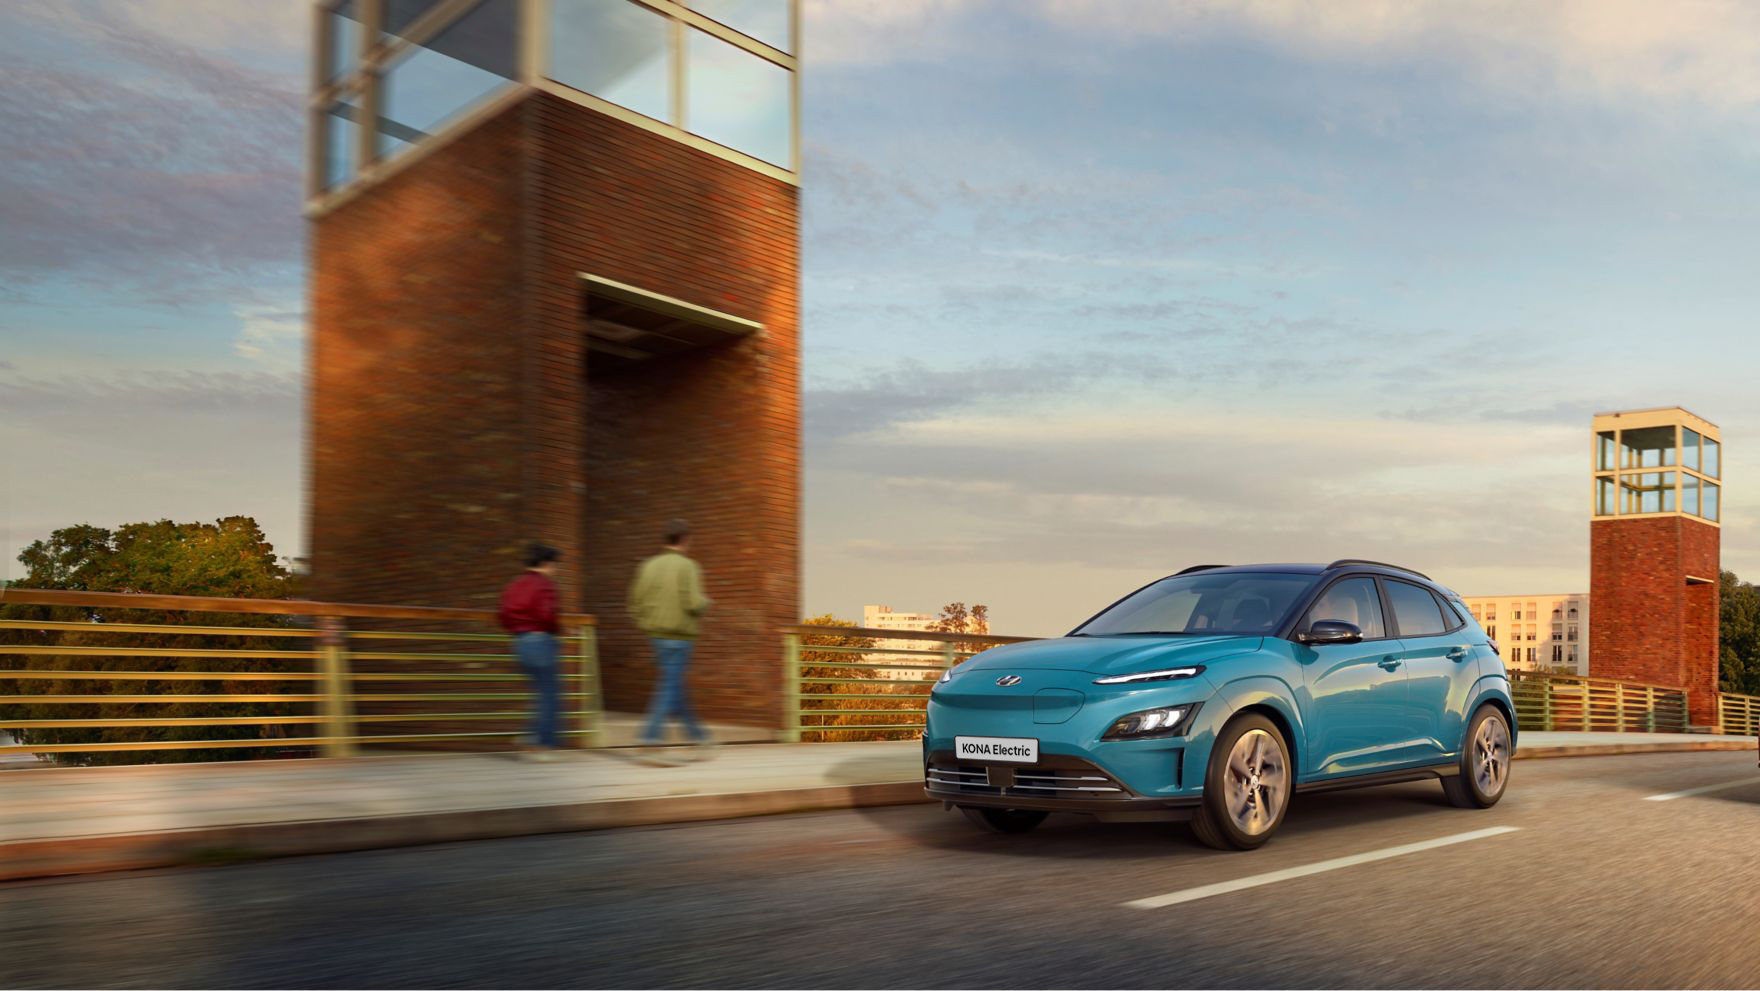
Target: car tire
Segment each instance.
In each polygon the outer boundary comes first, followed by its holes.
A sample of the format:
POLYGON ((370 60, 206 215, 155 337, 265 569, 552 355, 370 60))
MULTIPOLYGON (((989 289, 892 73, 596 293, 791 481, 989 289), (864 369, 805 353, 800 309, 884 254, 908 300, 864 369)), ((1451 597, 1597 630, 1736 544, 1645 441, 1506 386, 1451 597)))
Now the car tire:
POLYGON ((1464 736, 1458 773, 1441 778, 1443 791, 1452 804, 1464 808, 1489 808, 1497 803, 1506 789, 1513 754, 1508 723, 1502 711, 1492 704, 1484 704, 1475 711, 1464 736))
POLYGON ((1192 833, 1205 845, 1222 850, 1250 850, 1261 846, 1271 838, 1287 813, 1294 786, 1294 771, 1287 743, 1277 726, 1262 715, 1247 712, 1229 721, 1215 739, 1206 773, 1202 801, 1191 823, 1192 833))
POLYGON ((960 810, 968 820, 989 832, 1013 834, 1027 832, 1037 827, 1048 817, 1049 813, 1044 811, 961 806, 960 810))

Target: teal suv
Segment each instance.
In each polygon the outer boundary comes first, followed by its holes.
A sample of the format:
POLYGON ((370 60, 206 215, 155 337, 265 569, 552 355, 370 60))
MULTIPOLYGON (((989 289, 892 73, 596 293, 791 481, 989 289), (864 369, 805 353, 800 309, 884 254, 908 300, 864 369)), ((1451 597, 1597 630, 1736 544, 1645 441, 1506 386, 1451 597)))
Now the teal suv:
POLYGON ((1506 788, 1516 734, 1508 679, 1497 649, 1454 592, 1409 569, 1361 560, 1340 560, 1327 565, 1196 566, 1136 590, 1063 637, 993 648, 946 672, 931 692, 923 741, 926 793, 988 829, 1010 833, 1032 829, 1053 811, 1086 813, 1111 821, 1189 820, 1199 840, 1224 850, 1256 848, 1273 836, 1297 793, 1436 777, 1454 805, 1483 808, 1496 804, 1506 788))

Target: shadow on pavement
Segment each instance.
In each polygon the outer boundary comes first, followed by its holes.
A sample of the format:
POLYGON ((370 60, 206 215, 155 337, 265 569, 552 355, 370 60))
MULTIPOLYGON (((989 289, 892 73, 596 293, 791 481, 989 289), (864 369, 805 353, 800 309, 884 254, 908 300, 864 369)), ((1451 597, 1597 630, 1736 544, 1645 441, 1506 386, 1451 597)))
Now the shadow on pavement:
MULTIPOLYGON (((939 803, 914 806, 885 806, 856 809, 876 826, 905 841, 934 849, 969 851, 1012 856, 1081 859, 1132 859, 1147 856, 1226 856, 1196 844, 1184 822, 1105 823, 1086 815, 1055 814, 1032 833, 1006 836, 986 832, 968 822, 957 810, 943 811, 939 803)), ((1421 781, 1362 789, 1297 796, 1279 834, 1286 836, 1325 833, 1380 822, 1462 812, 1448 803, 1436 781, 1421 781)), ((877 771, 896 770, 896 761, 857 758, 834 767, 827 777, 841 784, 878 781, 877 771)))

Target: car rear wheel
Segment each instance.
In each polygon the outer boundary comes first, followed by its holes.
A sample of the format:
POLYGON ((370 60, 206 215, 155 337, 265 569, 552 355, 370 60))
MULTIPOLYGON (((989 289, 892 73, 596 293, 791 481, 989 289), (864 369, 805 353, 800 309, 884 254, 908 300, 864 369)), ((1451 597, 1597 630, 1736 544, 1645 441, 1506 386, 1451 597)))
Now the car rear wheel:
POLYGON ((1049 813, 1042 811, 961 806, 960 810, 968 820, 986 830, 999 833, 1023 833, 1034 829, 1046 819, 1049 813))
POLYGON ((1287 745, 1277 727, 1262 715, 1250 713, 1238 716, 1223 727, 1212 750, 1206 775, 1202 802, 1192 821, 1193 834, 1203 843, 1216 849, 1231 850, 1253 849, 1267 842, 1285 816, 1293 789, 1293 775, 1287 745))
POLYGON ((1461 756, 1459 773, 1442 778, 1442 786, 1448 798, 1455 805, 1464 808, 1487 808, 1497 803, 1506 789, 1513 753, 1508 724, 1502 712, 1493 705, 1485 704, 1476 711, 1468 727, 1461 756))

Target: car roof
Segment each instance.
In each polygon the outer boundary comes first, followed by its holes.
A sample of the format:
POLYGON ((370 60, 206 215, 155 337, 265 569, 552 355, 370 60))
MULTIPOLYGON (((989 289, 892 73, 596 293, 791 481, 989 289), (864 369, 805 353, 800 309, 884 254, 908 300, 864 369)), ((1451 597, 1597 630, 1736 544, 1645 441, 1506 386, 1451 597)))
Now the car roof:
POLYGON ((1320 575, 1338 571, 1366 572, 1414 580, 1450 595, 1456 595, 1450 589, 1421 573, 1396 565, 1358 559, 1344 559, 1327 564, 1311 563, 1270 563, 1239 565, 1195 565, 1176 574, 1181 575, 1199 573, 1272 573, 1320 575))

